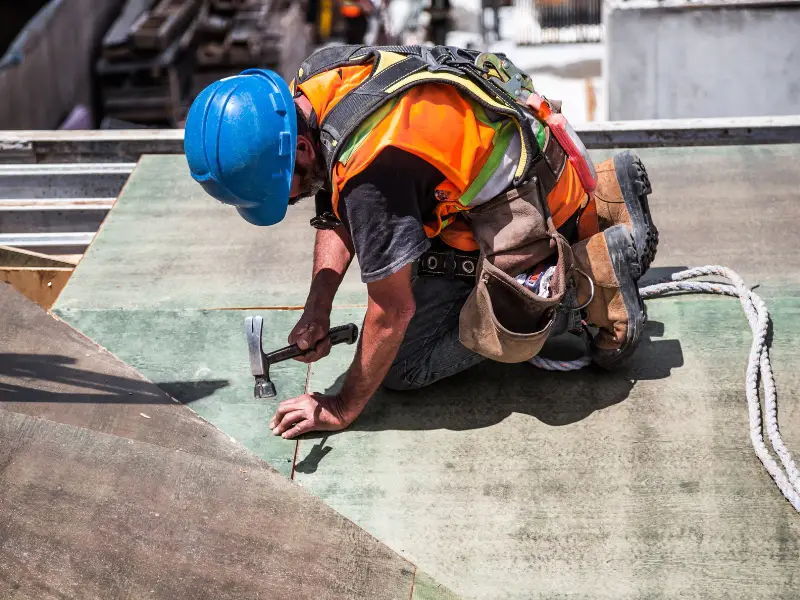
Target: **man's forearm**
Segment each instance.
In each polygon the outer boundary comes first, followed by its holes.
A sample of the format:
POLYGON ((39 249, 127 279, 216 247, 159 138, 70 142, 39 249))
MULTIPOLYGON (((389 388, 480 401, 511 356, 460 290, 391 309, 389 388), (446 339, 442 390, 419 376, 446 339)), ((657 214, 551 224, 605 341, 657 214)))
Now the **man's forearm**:
POLYGON ((370 302, 365 318, 362 333, 356 355, 345 379, 341 392, 342 401, 349 420, 354 419, 361 412, 380 385, 394 360, 404 337, 409 322, 414 312, 414 306, 388 312, 370 302))
POLYGON ((354 252, 351 238, 342 226, 332 230, 317 230, 315 243, 312 281, 305 308, 317 312, 329 313, 337 290, 352 260, 354 252))

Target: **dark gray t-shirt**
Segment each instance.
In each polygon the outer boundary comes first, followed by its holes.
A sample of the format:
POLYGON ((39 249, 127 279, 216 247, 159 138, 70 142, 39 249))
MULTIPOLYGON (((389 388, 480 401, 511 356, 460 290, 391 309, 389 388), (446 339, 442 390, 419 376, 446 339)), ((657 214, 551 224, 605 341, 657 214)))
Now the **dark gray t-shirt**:
POLYGON ((338 209, 341 220, 351 235, 360 267, 362 281, 368 283, 388 277, 419 257, 431 244, 424 230, 423 220, 431 215, 436 202, 435 189, 445 179, 440 171, 421 158, 397 148, 390 147, 383 150, 364 171, 348 181, 340 194, 338 209))

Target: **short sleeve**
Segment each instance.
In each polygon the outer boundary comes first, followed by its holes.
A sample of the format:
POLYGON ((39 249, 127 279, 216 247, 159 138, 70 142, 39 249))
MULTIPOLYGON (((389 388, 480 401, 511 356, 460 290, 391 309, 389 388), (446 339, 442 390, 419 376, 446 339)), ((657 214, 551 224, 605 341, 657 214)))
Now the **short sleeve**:
POLYGON ((338 214, 351 235, 361 270, 362 281, 367 283, 385 278, 417 259, 431 245, 424 229, 424 217, 430 214, 435 204, 435 189, 445 178, 437 169, 419 157, 393 147, 385 149, 359 174, 348 181, 339 195, 338 214))

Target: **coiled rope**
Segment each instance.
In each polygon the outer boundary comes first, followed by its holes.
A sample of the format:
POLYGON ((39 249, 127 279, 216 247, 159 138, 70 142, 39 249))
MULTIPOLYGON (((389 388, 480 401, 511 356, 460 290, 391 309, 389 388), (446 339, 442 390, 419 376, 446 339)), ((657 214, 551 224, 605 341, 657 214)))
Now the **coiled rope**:
MULTIPOLYGON (((795 509, 800 513, 800 471, 780 436, 777 408, 777 393, 766 341, 770 320, 766 305, 760 297, 746 286, 743 280, 732 270, 719 266, 706 266, 673 273, 671 277, 640 288, 642 299, 649 299, 684 293, 700 293, 738 297, 749 323, 753 336, 753 341, 749 357, 745 383, 750 425, 750 438, 756 454, 782 493, 795 509), (762 421, 762 411, 759 393, 759 379, 764 389, 764 417, 768 438, 780 464, 772 457, 764 439, 762 421), (686 281, 695 277, 716 276, 726 278, 729 283, 686 281)), ((557 361, 536 357, 530 361, 536 367, 547 370, 566 371, 577 370, 591 364, 587 356, 574 361, 557 361)))

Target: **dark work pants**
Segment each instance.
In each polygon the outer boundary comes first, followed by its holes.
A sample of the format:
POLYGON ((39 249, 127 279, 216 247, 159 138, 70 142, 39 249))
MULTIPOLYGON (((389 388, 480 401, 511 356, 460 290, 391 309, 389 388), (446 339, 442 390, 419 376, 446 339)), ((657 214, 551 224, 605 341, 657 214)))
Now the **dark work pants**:
POLYGON ((465 370, 485 360, 483 356, 476 354, 462 345, 459 340, 459 318, 460 312, 475 284, 475 279, 450 279, 443 277, 416 277, 411 281, 416 305, 416 312, 410 323, 396 358, 383 382, 384 387, 395 390, 407 390, 420 388, 465 370))

